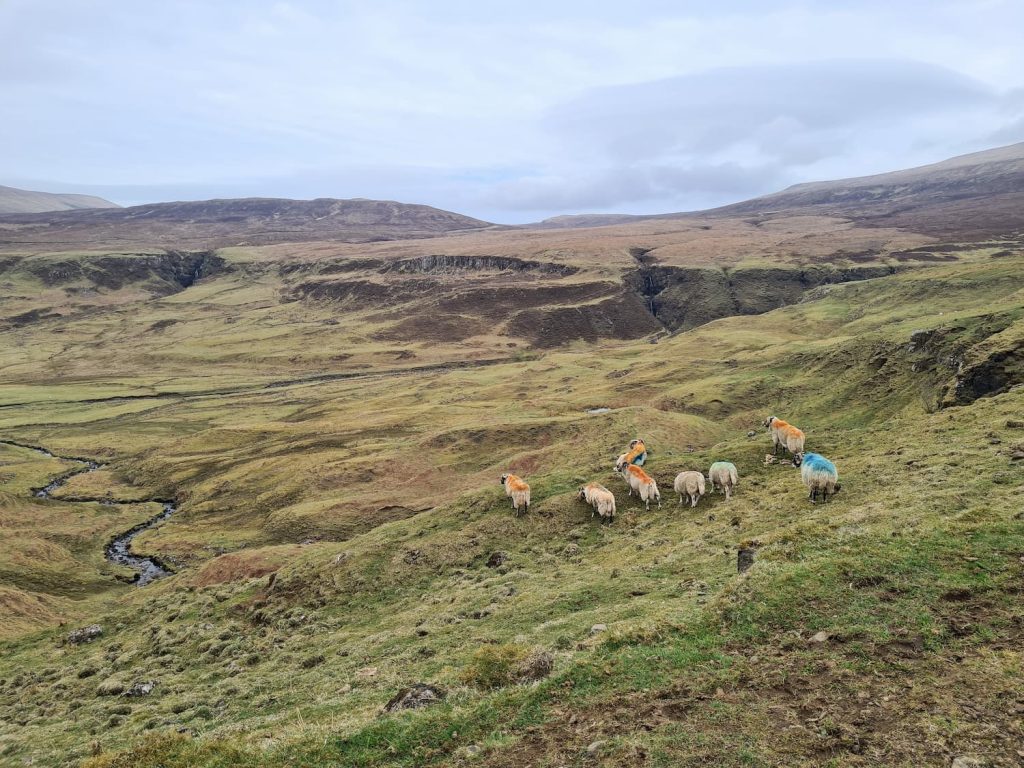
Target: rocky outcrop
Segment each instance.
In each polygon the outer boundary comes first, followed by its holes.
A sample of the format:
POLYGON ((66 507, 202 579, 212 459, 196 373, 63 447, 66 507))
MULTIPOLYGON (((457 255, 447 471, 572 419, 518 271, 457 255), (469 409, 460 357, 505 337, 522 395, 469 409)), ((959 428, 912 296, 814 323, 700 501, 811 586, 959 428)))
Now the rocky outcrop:
POLYGON ((530 272, 544 275, 567 276, 575 274, 579 271, 577 267, 561 264, 528 260, 512 257, 485 256, 435 255, 430 255, 417 258, 394 261, 387 264, 379 270, 383 275, 390 272, 408 273, 456 274, 462 272, 530 272))
POLYGON ((669 330, 686 330, 723 317, 758 314, 799 302, 807 291, 821 285, 876 278, 893 274, 897 269, 884 265, 871 265, 847 267, 818 266, 797 269, 791 268, 754 267, 731 269, 645 265, 625 275, 626 284, 641 297, 650 313, 669 330))

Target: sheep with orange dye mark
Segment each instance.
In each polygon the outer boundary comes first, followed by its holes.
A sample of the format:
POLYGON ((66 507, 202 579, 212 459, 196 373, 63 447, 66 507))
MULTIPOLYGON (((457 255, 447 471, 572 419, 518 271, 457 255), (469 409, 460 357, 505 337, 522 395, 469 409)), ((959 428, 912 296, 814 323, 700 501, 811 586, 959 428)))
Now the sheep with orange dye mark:
POLYGON ((696 506, 698 501, 705 492, 706 488, 704 475, 700 472, 694 471, 683 471, 678 474, 674 482, 674 491, 679 494, 679 504, 683 504, 683 495, 687 496, 692 508, 696 506))
POLYGON ((578 493, 578 500, 588 502, 593 508, 592 517, 596 514, 600 516, 602 522, 611 522, 614 518, 616 511, 615 497, 607 488, 597 483, 591 483, 580 487, 578 493))
POLYGON ((800 429, 774 416, 770 416, 763 423, 770 433, 773 441, 773 455, 777 455, 778 448, 781 447, 793 456, 804 451, 805 435, 800 429))
POLYGON ((625 462, 620 459, 615 466, 616 471, 621 473, 629 489, 629 495, 636 491, 637 495, 644 504, 649 512, 651 499, 657 502, 660 509, 661 504, 660 493, 657 487, 656 481, 639 467, 634 464, 625 462))
POLYGON ((637 466, 641 466, 645 463, 647 456, 647 452, 644 440, 637 438, 631 441, 629 445, 629 449, 626 453, 619 457, 620 461, 624 460, 626 463, 633 464, 637 466))
POLYGON ((506 473, 501 476, 500 482, 505 488, 506 496, 511 498, 512 502, 512 506, 516 513, 516 517, 520 516, 520 508, 523 507, 523 513, 529 512, 530 500, 530 486, 520 478, 513 474, 506 473))

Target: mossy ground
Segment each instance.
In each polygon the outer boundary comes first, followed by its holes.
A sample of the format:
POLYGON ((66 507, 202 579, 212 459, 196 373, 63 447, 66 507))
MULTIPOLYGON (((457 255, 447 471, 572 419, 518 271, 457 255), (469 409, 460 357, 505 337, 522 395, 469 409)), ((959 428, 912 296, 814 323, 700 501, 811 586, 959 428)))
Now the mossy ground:
MULTIPOLYGON (((101 559, 102 539, 127 521, 101 518, 101 506, 28 500, 25 491, 63 469, 60 463, 2 445, 5 574, 15 614, 0 662, 0 758, 12 764, 118 766, 722 765, 727 766, 947 765, 952 754, 981 753, 995 765, 1016 765, 1020 733, 1024 467, 1009 457, 1023 440, 1024 391, 1015 389, 959 407, 938 408, 958 372, 941 358, 947 348, 911 349, 913 331, 940 328, 966 356, 983 354, 987 327, 1003 326, 999 342, 1020 330, 1024 281, 1021 258, 990 260, 981 256, 861 283, 818 289, 812 300, 756 317, 728 318, 658 342, 581 345, 492 366, 254 388, 214 355, 202 383, 174 380, 178 364, 143 335, 127 369, 153 362, 141 382, 128 372, 102 392, 166 391, 161 399, 93 402, 96 377, 53 383, 54 404, 23 383, 0 412, 2 436, 62 452, 110 459, 108 471, 82 480, 91 492, 180 494, 181 512, 135 544, 179 564, 180 574, 140 590, 116 582, 101 559), (758 425, 771 412, 805 428, 809 446, 838 464, 844 490, 828 505, 811 505, 793 467, 763 464, 770 442, 758 425), (491 688, 473 683, 482 648, 545 648, 555 655, 554 674, 539 683, 491 688), (742 477, 734 500, 706 496, 695 510, 677 505, 670 488, 676 471, 735 461, 742 477), (639 433, 653 451, 647 467, 662 487, 663 507, 646 513, 611 470, 612 459, 639 433), (398 689, 420 680, 447 689, 446 703, 421 711, 381 717, 380 708, 398 689), (573 493, 589 479, 615 490, 620 514, 602 527, 573 493), (506 468, 527 476, 534 489, 531 514, 514 519, 497 479, 506 468), (103 638, 83 646, 62 644, 61 618, 104 625, 103 638), (736 547, 758 541, 756 565, 737 576, 736 547), (157 683, 151 695, 135 698, 108 693, 146 679, 157 683), (508 556, 497 569, 486 564, 496 550, 508 556)), ((215 288, 203 284, 174 295, 175 313, 193 319, 215 288)), ((248 337, 251 349, 279 342, 248 337)))

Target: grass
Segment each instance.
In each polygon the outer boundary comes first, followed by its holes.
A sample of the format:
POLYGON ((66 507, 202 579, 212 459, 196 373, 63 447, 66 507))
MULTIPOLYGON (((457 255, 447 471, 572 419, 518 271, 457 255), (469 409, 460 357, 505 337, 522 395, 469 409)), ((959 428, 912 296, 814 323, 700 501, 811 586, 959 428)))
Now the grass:
MULTIPOLYGON (((652 344, 632 342, 570 347, 493 366, 263 388, 261 382, 290 378, 285 353, 298 373, 314 371, 334 350, 349 349, 353 360, 381 360, 367 312, 341 312, 345 327, 305 322, 330 308, 263 303, 273 295, 231 274, 162 299, 132 303, 141 322, 128 324, 120 308, 88 315, 83 322, 10 332, 24 343, 0 353, 22 380, 9 385, 0 417, 3 437, 109 461, 108 469, 72 481, 64 492, 132 498, 178 493, 180 513, 137 539, 135 548, 173 559, 182 571, 140 591, 118 583, 101 560, 102 541, 150 510, 27 500, 26 492, 65 466, 23 450, 0 445, 3 605, 11 612, 0 661, 0 761, 99 766, 759 765, 946 765, 950 754, 982 752, 997 765, 1012 765, 1015 727, 1005 699, 1019 694, 1023 524, 1020 520, 1024 468, 1008 456, 1023 441, 1021 388, 954 407, 946 400, 957 372, 940 361, 952 352, 977 365, 1018 338, 1024 280, 1019 260, 966 256, 962 261, 819 290, 815 299, 758 316, 723 319, 652 344), (806 428, 809 444, 839 465, 844 491, 829 505, 810 506, 794 468, 763 464, 769 441, 757 424, 771 412, 806 428), (672 477, 723 458, 736 462, 741 478, 736 498, 706 497, 694 511, 674 504, 672 477), (611 470, 612 459, 639 433, 653 449, 648 468, 662 486, 663 508, 646 514, 611 470), (384 717, 379 710, 397 690, 420 680, 446 689, 443 705, 384 717), (620 514, 610 527, 594 522, 573 491, 591 479, 616 491, 620 514), (513 518, 497 479, 507 469, 528 476, 535 504, 528 517, 513 518), (538 683, 515 684, 509 671, 529 648, 553 653, 554 673, 538 683), (42 352, 65 345, 76 352, 44 400, 29 384, 48 375, 42 352), (59 621, 102 624, 102 639, 80 647, 64 643, 59 621), (737 576, 736 549, 746 539, 759 542, 755 567, 737 576), (150 696, 132 698, 100 692, 147 679, 157 684, 150 696), (157 399, 84 403, 95 394, 167 392, 157 399), (933 347, 910 349, 910 335, 920 329, 938 329, 933 347), (137 331, 173 314, 181 320, 160 333, 137 331)), ((475 354, 468 344, 422 355, 475 354)))

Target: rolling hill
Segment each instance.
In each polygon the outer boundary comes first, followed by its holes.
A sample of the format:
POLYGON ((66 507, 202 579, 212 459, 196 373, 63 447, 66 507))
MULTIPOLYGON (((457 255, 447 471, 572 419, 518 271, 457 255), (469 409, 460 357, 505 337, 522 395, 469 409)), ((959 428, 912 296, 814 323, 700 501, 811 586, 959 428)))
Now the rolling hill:
POLYGON ((16 213, 31 213, 100 208, 118 208, 118 205, 102 198, 87 195, 51 193, 25 190, 0 185, 0 214, 16 213))
POLYGON ((863 177, 799 184, 776 193, 706 211, 632 216, 593 214, 555 217, 531 226, 539 229, 608 226, 635 221, 701 217, 716 218, 755 216, 771 219, 783 216, 810 215, 844 218, 862 226, 894 227, 940 237, 978 237, 1019 233, 1024 229, 1024 146, 1024 142, 965 155, 921 167, 863 177))
POLYGON ((494 225, 479 220, 427 206, 365 199, 331 199, 299 200, 264 198, 236 199, 159 203, 116 209, 100 209, 0 216, 0 247, 14 248, 107 247, 221 247, 230 245, 327 240, 362 242, 414 237, 427 237, 454 231, 483 229, 494 225))
MULTIPOLYGON (((843 215, 820 189, 791 208, 644 218, 597 228, 506 229, 424 207, 362 201, 220 201, 48 215, 60 230, 50 245, 40 222, 29 246, 5 230, 0 282, 0 764, 96 768, 346 766, 366 768, 717 765, 725 768, 943 766, 962 756, 998 768, 1019 764, 1024 560, 1024 239, 996 216, 972 236, 891 224, 843 215), (837 463, 843 491, 827 504, 811 505, 797 469, 772 452, 761 422, 773 413, 803 428, 809 447, 837 463), (710 492, 691 510, 672 493, 675 473, 732 460, 741 478, 732 500, 710 492), (645 512, 611 465, 636 435, 645 438, 662 505, 645 512), (174 572, 142 587, 109 549, 132 530, 131 550, 174 572), (602 525, 576 496, 592 480, 615 492, 617 518, 602 525), (514 518, 497 479, 512 470, 532 484, 531 512, 514 518)), ((937 193, 926 184, 899 197, 900 210, 932 211, 937 193)), ((1015 193, 993 181, 992 198, 1015 193)))

